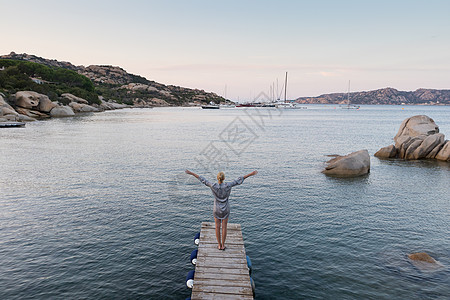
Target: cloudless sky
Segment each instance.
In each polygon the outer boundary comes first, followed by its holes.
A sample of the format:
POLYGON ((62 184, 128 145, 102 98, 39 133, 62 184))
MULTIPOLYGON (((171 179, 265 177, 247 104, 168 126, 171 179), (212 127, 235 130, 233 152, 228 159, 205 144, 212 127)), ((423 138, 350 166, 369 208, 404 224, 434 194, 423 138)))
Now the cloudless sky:
POLYGON ((262 91, 268 93, 270 86, 278 80, 280 91, 285 71, 289 72, 288 98, 346 91, 350 79, 352 92, 390 87, 402 90, 414 90, 420 88, 450 89, 450 1, 443 0, 407 1, 364 0, 272 1, 229 0, 225 1, 169 1, 101 1, 91 0, 68 1, 62 0, 18 1, 0 0, 0 54, 25 53, 85 66, 96 64, 120 66, 129 72, 162 83, 202 89, 224 95, 227 85, 227 98, 245 100, 250 100, 262 91))

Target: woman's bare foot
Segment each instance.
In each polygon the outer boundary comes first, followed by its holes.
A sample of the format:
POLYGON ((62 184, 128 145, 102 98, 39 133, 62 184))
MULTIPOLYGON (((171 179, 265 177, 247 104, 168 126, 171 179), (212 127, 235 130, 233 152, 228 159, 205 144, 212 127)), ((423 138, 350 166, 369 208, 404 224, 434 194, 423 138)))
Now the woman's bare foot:
POLYGON ((217 250, 222 250, 222 246, 219 244, 217 248, 219 249, 217 250))

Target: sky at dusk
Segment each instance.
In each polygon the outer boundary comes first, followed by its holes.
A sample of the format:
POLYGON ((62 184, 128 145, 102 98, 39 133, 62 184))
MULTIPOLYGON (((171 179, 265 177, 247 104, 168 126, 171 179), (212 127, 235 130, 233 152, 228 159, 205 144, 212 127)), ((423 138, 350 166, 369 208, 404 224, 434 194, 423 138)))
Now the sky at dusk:
POLYGON ((270 86, 279 80, 279 90, 287 70, 289 74, 288 99, 345 91, 350 79, 352 92, 391 87, 401 90, 414 90, 420 88, 450 89, 450 1, 441 0, 413 1, 244 1, 133 1, 84 1, 10 1, 0 0, 0 54, 25 53, 86 66, 94 64, 119 66, 130 72, 161 83, 202 89, 224 95, 233 100, 250 100, 262 91, 268 93, 270 86))

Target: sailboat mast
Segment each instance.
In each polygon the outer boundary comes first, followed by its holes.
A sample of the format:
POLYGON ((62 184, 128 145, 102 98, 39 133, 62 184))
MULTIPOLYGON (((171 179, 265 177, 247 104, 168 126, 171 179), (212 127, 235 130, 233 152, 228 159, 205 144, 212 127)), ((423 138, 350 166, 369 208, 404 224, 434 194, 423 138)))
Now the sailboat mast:
POLYGON ((286 103, 287 99, 287 80, 288 72, 286 72, 285 79, 285 91, 284 100, 286 103))
POLYGON ((278 102, 280 100, 279 97, 279 88, 278 77, 277 79, 277 88, 276 95, 278 102))
POLYGON ((347 100, 347 104, 350 105, 349 95, 350 91, 350 81, 349 79, 348 85, 348 89, 347 100))

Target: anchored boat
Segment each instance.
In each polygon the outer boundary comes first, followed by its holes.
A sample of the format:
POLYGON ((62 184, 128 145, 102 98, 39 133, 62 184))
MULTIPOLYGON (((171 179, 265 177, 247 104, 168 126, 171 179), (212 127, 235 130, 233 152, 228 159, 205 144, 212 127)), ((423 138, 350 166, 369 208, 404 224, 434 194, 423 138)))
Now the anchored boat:
POLYGON ((25 125, 25 123, 23 122, 0 122, 0 128, 5 128, 20 127, 24 127, 25 125))

